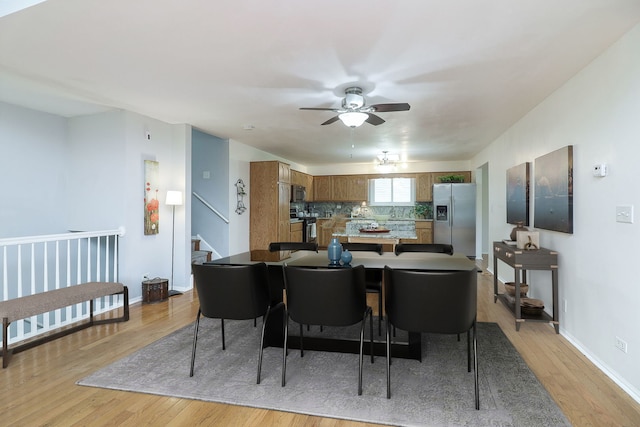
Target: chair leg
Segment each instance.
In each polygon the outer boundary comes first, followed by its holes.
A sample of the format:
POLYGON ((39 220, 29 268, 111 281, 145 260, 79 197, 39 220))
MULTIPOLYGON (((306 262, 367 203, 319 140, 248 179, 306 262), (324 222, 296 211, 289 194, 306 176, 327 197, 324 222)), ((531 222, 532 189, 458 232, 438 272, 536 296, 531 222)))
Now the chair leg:
POLYGON ((378 295, 378 335, 381 336, 381 327, 382 323, 383 309, 382 291, 381 289, 378 295))
POLYGON ((221 325, 222 343, 222 349, 225 350, 226 350, 225 344, 225 340, 224 323, 224 319, 221 319, 221 325))
POLYGON ((470 330, 468 331, 467 332, 467 345, 468 363, 468 372, 471 372, 471 330, 470 330))
POLYGON ((366 308, 361 324, 360 338, 359 357, 359 365, 358 388, 358 395, 362 395, 362 382, 363 360, 364 334, 364 329, 365 331, 367 317, 369 317, 370 323, 370 327, 371 341, 372 343, 373 335, 372 312, 370 307, 366 308))
POLYGON ((372 311, 369 307, 368 312, 369 310, 370 326, 370 346, 371 362, 373 365, 374 361, 374 354, 373 335, 373 319, 372 311))
POLYGON ((387 399, 390 399, 391 394, 390 391, 390 359, 391 361, 390 352, 390 324, 387 316, 385 324, 386 326, 386 364, 387 386, 387 399))
POLYGON ((194 329, 194 333, 192 347, 192 352, 190 370, 190 377, 193 377, 194 372, 194 368, 195 356, 196 352, 197 338, 199 326, 199 322, 201 313, 200 309, 199 309, 196 320, 194 329))
POLYGON ((265 333, 266 325, 266 321, 271 311, 270 306, 263 318, 260 343, 258 363, 257 378, 257 384, 260 384, 261 378, 261 368, 263 356, 264 337, 265 333))
POLYGON ((474 370, 475 392, 475 402, 476 410, 480 410, 479 397, 479 383, 478 374, 479 376, 478 370, 477 347, 477 334, 476 323, 474 320, 473 329, 473 342, 474 364, 474 370))
POLYGON ((282 369, 282 373, 281 386, 284 387, 286 378, 286 360, 287 356, 288 334, 288 323, 289 317, 288 313, 285 308, 284 319, 285 319, 284 326, 284 337, 283 350, 282 369))

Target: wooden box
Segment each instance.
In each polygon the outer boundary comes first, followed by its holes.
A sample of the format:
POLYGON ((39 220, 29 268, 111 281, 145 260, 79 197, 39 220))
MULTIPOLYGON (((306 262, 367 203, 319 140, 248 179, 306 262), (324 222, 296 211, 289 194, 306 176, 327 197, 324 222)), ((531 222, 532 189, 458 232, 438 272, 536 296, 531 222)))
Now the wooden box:
POLYGON ((157 278, 152 280, 142 281, 142 303, 150 303, 163 301, 168 298, 168 279, 157 278))

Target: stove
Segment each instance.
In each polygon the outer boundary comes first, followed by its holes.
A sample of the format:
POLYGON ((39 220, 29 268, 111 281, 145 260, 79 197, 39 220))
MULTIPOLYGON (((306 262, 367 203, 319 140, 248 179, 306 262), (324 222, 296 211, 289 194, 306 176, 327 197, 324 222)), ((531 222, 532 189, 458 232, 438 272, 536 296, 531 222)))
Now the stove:
POLYGON ((300 211, 296 208, 290 208, 290 219, 301 219, 303 222, 303 242, 317 242, 317 230, 316 228, 317 218, 309 215, 308 213, 303 216, 298 215, 300 211))

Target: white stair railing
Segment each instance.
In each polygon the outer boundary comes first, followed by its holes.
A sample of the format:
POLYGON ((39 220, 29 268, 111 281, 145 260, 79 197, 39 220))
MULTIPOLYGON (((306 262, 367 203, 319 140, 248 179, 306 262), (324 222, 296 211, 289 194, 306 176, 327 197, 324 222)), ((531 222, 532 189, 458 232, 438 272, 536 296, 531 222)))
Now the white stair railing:
MULTIPOLYGON (((20 297, 88 282, 118 282, 118 247, 119 239, 125 232, 123 227, 119 229, 91 232, 76 232, 61 234, 0 239, 1 262, 0 266, 2 283, 0 300, 5 301, 20 297)), ((10 326, 8 337, 2 337, 3 342, 7 338, 9 344, 25 340, 63 326, 89 318, 89 302, 79 304, 14 322, 10 326)), ((97 299, 94 304, 94 314, 101 313, 123 306, 123 296, 111 296, 97 299)))

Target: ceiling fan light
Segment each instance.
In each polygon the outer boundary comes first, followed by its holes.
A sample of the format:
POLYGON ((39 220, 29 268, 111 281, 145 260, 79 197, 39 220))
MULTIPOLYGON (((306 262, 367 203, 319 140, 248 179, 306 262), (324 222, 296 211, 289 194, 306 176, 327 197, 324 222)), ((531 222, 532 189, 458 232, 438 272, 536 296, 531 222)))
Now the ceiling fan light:
POLYGON ((360 112, 347 112, 339 115, 339 119, 347 126, 352 127, 358 127, 362 125, 368 118, 368 114, 360 112))

